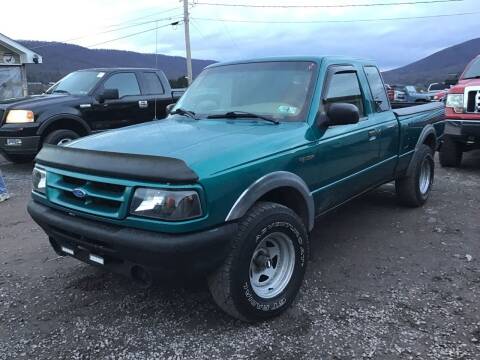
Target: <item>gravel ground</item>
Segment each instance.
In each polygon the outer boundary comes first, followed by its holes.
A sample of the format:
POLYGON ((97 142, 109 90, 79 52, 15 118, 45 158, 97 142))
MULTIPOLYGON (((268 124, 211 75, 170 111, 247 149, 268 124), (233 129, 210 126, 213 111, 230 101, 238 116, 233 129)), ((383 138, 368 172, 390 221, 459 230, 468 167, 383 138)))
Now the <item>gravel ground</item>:
POLYGON ((66 257, 61 259, 50 249, 45 235, 26 213, 25 206, 29 197, 31 165, 12 165, 0 157, 0 165, 13 195, 11 199, 0 206, 0 359, 30 358, 35 359, 224 359, 228 358, 283 359, 480 359, 480 152, 467 155, 462 170, 446 170, 438 167, 434 190, 425 208, 405 209, 395 203, 393 185, 387 185, 345 206, 317 222, 312 235, 312 255, 303 288, 294 306, 283 315, 269 322, 250 325, 231 319, 215 307, 204 282, 181 283, 177 281, 146 290, 139 289, 128 280, 66 257))

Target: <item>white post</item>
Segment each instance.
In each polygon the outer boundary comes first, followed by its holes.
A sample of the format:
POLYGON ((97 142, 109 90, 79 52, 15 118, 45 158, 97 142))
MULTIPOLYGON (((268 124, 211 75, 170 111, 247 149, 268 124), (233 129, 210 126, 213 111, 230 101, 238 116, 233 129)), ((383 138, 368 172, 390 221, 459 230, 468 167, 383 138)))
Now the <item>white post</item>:
POLYGON ((190 44, 189 23, 188 1, 189 0, 183 0, 184 8, 184 24, 185 36, 186 54, 187 76, 188 86, 192 83, 193 78, 192 69, 191 51, 190 44))

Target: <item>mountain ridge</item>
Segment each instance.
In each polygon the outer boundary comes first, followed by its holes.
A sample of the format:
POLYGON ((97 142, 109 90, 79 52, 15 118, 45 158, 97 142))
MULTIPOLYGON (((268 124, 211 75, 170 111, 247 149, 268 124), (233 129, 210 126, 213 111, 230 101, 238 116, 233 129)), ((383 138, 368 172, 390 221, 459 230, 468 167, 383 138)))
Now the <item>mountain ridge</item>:
MULTIPOLYGON (((43 58, 43 64, 34 64, 28 65, 28 81, 45 83, 58 81, 60 78, 73 71, 88 68, 111 67, 143 67, 154 68, 156 63, 158 68, 164 71, 167 76, 170 80, 174 80, 186 75, 186 58, 178 56, 172 56, 160 54, 142 53, 130 51, 106 49, 90 49, 77 45, 58 42, 51 42, 28 40, 18 40, 18 42, 41 55, 43 58)), ((215 62, 214 60, 210 60, 192 59, 192 63, 193 75, 196 76, 205 67, 215 62)))
POLYGON ((385 82, 390 84, 419 85, 428 86, 428 84, 435 82, 442 82, 446 80, 449 74, 454 74, 461 73, 469 62, 478 55, 480 54, 480 38, 475 38, 458 44, 445 48, 419 60, 399 68, 384 72, 383 75, 385 82))

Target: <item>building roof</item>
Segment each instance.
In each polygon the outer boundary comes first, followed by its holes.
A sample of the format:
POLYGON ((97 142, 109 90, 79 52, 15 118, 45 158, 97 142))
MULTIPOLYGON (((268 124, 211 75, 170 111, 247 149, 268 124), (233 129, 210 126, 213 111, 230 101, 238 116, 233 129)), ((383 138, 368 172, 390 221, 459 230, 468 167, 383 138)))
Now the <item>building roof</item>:
POLYGON ((0 33, 0 44, 19 55, 21 64, 34 63, 42 63, 42 57, 38 54, 32 51, 19 43, 0 33))

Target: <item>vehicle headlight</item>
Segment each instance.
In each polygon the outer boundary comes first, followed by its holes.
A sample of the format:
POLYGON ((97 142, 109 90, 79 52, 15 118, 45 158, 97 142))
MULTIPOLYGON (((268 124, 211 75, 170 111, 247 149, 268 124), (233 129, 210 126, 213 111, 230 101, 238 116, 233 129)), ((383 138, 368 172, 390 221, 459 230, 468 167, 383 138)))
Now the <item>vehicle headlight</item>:
POLYGON ((46 190, 46 171, 42 169, 35 167, 32 174, 33 190, 40 193, 45 194, 46 190))
POLYGON ((8 113, 6 120, 6 123, 30 123, 34 122, 34 114, 32 111, 26 110, 10 110, 8 113))
POLYGON ((139 216, 173 221, 184 220, 202 216, 202 211, 199 197, 197 192, 189 190, 179 191, 162 190, 146 188, 138 188, 135 192, 130 208, 130 214, 139 216))
POLYGON ((447 97, 446 103, 446 107, 448 107, 453 108, 456 113, 462 113, 464 110, 464 95, 462 94, 448 94, 447 97))

